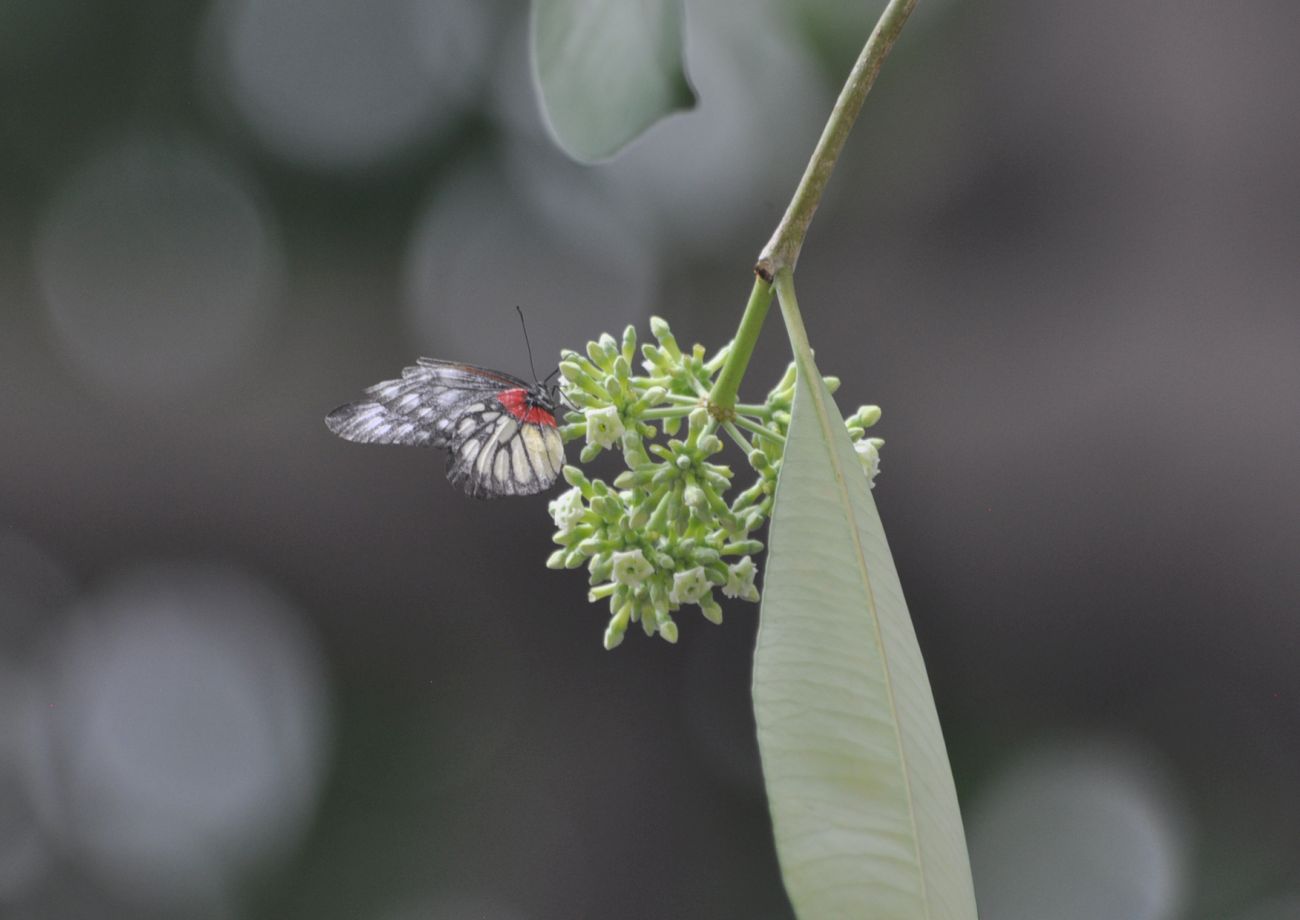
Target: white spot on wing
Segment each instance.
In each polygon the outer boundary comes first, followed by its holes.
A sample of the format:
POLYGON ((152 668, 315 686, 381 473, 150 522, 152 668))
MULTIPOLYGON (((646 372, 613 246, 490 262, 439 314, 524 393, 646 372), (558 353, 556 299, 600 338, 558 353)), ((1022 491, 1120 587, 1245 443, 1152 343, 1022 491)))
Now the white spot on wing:
POLYGON ((562 437, 556 429, 548 427, 542 430, 542 436, 545 438, 551 463, 557 474, 564 467, 565 457, 562 437))
POLYGON ((529 424, 522 426, 522 440, 539 473, 552 478, 558 471, 551 466, 548 448, 536 425, 529 424))
POLYGON ((493 451, 489 445, 488 449, 481 450, 476 460, 475 467, 476 473, 479 478, 484 479, 488 478, 492 463, 493 451))
POLYGON ((525 451, 525 447, 522 439, 515 439, 510 445, 511 463, 515 479, 521 483, 528 483, 532 478, 532 474, 525 451))

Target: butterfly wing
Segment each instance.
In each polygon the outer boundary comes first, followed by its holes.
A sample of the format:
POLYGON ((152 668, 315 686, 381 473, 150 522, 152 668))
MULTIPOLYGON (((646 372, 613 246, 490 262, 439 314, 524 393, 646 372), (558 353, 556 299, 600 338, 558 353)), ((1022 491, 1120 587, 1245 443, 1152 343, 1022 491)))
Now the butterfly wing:
POLYGON ((563 441, 556 426, 518 420, 498 402, 482 411, 466 410, 453 435, 452 451, 447 470, 448 479, 474 497, 484 498, 505 495, 528 495, 546 490, 554 483, 564 464, 563 441))
POLYGON ((523 382, 508 375, 470 365, 422 358, 417 366, 404 368, 401 379, 381 382, 365 390, 366 399, 338 407, 326 417, 326 425, 334 433, 347 440, 359 443, 397 444, 451 448, 457 420, 468 410, 479 404, 488 404, 502 388, 526 386, 523 382))

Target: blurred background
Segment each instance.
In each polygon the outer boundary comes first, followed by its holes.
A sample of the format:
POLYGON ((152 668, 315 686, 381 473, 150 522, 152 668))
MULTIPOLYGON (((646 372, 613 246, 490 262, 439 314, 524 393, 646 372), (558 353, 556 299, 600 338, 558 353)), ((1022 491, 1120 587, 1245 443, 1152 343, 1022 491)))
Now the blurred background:
MULTIPOLYGON (((684 617, 677 647, 634 634, 614 653, 601 650, 606 611, 586 603, 584 574, 549 572, 547 498, 475 503, 446 484, 437 452, 357 448, 327 434, 323 414, 424 354, 528 373, 513 305, 524 306, 542 374, 562 348, 662 313, 682 340, 720 345, 739 320, 754 258, 782 212, 839 85, 882 5, 820 0, 688 2, 687 61, 701 105, 660 125, 614 162, 589 169, 567 162, 546 136, 530 85, 524 4, 473 0, 6 0, 0 7, 0 823, 0 918, 342 919, 788 918, 762 792, 748 687, 757 609, 734 603, 722 628, 684 617)), ((1300 117, 1300 5, 922 0, 860 120, 800 262, 801 301, 823 370, 843 376, 842 406, 883 405, 884 469, 876 488, 950 743, 984 920, 1283 920, 1300 917, 1300 117)), ((742 393, 761 395, 785 365, 783 333, 773 318, 742 393)))

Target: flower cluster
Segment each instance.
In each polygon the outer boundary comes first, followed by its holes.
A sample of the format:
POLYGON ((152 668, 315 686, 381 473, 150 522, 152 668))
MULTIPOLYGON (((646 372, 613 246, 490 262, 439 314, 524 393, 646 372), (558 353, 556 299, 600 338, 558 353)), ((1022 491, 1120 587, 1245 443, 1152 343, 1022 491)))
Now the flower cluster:
MULTIPOLYGON (((590 573, 589 601, 608 599, 611 616, 604 638, 607 649, 619 645, 629 624, 639 622, 646 633, 675 643, 679 632, 671 614, 688 605, 696 605, 707 619, 720 624, 723 610, 713 594, 757 602, 755 555, 764 545, 750 535, 761 528, 771 510, 794 394, 795 372, 792 364, 762 405, 741 404, 722 412, 708 402, 714 377, 724 364, 730 345, 708 359, 702 345, 683 353, 665 321, 656 317, 649 322, 657 344, 645 343, 639 350, 644 375, 632 372, 638 353, 635 329, 629 325, 619 342, 607 334, 588 344, 585 355, 566 350, 560 364, 563 397, 572 406, 560 431, 566 440, 586 439, 579 459, 585 465, 605 451, 619 451, 626 468, 609 484, 568 465, 563 473, 571 488, 549 504, 560 548, 547 559, 549 568, 577 568, 585 563, 590 573), (753 483, 728 500, 734 477, 731 466, 714 461, 724 448, 721 432, 740 447, 756 477, 753 483)), ((862 406, 845 421, 870 482, 878 471, 881 440, 863 435, 881 417, 878 406, 862 406)), ((839 383, 835 378, 824 378, 833 391, 839 383)))

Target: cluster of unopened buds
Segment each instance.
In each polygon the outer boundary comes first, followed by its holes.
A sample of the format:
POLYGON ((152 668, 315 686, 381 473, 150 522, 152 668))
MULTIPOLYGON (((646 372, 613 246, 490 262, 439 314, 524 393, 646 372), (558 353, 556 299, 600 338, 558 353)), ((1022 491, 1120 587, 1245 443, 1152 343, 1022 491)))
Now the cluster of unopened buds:
MULTIPOLYGON (((639 622, 645 632, 675 643, 679 632, 672 613, 695 604, 708 620, 720 624, 723 611, 713 592, 755 603, 759 598, 754 557, 764 546, 754 537, 770 514, 794 397, 795 371, 792 364, 762 404, 740 404, 723 412, 712 406, 708 396, 730 346, 709 358, 701 345, 682 352, 665 321, 656 317, 649 322, 657 344, 645 343, 638 354, 635 328, 628 326, 619 342, 607 334, 587 345, 586 356, 565 350, 560 363, 563 395, 572 408, 560 430, 566 441, 586 439, 579 459, 585 465, 607 450, 620 452, 626 468, 609 483, 567 465, 563 471, 570 488, 550 503, 559 548, 548 558, 549 568, 588 567, 591 602, 608 599, 611 615, 604 639, 606 649, 619 645, 629 624, 639 622), (714 461, 724 448, 724 434, 742 450, 757 479, 729 500, 734 478, 731 466, 714 461), (644 375, 632 372, 639 356, 644 375)), ((878 406, 862 406, 845 421, 869 481, 878 473, 881 439, 864 437, 881 415, 878 406)), ((836 378, 824 378, 832 392, 838 385, 836 378)))

